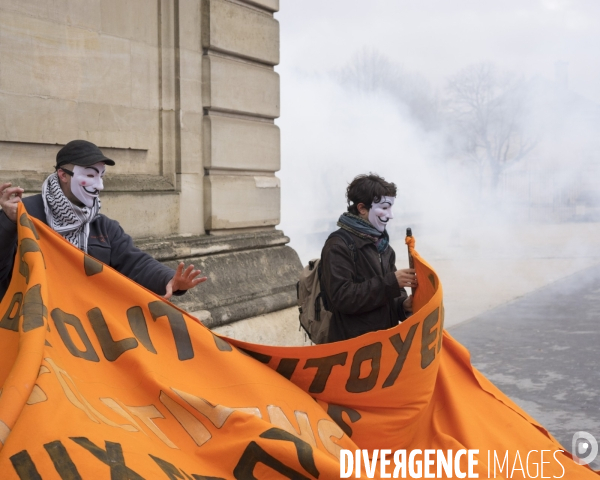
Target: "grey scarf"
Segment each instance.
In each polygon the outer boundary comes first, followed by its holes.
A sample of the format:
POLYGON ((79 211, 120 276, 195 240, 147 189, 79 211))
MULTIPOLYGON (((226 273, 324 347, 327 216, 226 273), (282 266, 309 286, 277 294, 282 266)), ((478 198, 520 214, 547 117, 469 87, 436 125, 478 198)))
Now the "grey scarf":
POLYGON ((57 173, 56 172, 47 177, 42 186, 42 194, 47 222, 50 227, 62 236, 73 245, 87 253, 89 232, 90 228, 89 223, 98 215, 101 205, 98 198, 92 207, 80 207, 70 202, 61 189, 57 173))
POLYGON ((369 222, 364 220, 360 217, 352 214, 348 212, 344 212, 340 217, 338 221, 337 226, 350 232, 359 237, 373 241, 377 248, 379 254, 383 253, 387 248, 389 244, 389 236, 386 230, 380 232, 372 226, 369 222))

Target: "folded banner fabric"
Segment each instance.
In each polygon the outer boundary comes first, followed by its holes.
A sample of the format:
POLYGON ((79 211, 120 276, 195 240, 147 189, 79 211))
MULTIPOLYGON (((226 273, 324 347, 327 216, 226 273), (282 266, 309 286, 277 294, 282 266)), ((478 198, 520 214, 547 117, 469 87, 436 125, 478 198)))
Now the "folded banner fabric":
POLYGON ((75 248, 42 223, 29 217, 20 203, 18 218, 18 247, 11 285, 0 306, 0 479, 196 479, 475 478, 538 478, 598 479, 597 473, 576 463, 548 433, 471 366, 468 352, 443 330, 444 314, 441 285, 433 269, 413 250, 419 285, 415 294, 415 314, 399 326, 343 342, 309 347, 276 347, 257 345, 217 336, 191 316, 75 248))

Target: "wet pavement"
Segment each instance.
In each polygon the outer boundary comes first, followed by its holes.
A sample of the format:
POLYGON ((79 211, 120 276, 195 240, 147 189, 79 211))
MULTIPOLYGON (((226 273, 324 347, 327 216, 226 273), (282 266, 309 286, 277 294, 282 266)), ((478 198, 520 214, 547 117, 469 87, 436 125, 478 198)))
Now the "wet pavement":
MULTIPOLYGON (((449 332, 471 351, 472 363, 508 396, 546 428, 570 452, 573 434, 578 431, 586 431, 600 441, 600 266, 594 266, 546 286, 515 300, 479 315, 465 323, 449 328, 449 332)), ((590 466, 600 470, 600 454, 590 466)))

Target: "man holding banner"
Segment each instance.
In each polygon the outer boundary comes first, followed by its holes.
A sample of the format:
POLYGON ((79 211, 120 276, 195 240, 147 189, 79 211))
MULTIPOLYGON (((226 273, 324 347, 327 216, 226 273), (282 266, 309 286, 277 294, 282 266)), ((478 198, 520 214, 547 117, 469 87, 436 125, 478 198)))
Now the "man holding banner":
POLYGON ((328 343, 356 337, 365 333, 394 327, 412 313, 412 296, 407 296, 404 287, 417 287, 417 281, 414 269, 397 270, 395 264, 395 252, 389 244, 389 236, 386 228, 388 221, 393 218, 392 209, 396 195, 396 185, 375 174, 356 176, 347 188, 348 211, 341 215, 338 222, 339 230, 330 235, 323 249, 321 283, 329 310, 333 312, 328 338, 328 343))
POLYGON ((179 295, 207 279, 199 276, 200 272, 191 265, 184 270, 184 262, 180 263, 176 272, 135 247, 130 236, 126 234, 118 223, 101 214, 99 194, 103 187, 103 178, 106 166, 113 166, 116 162, 107 158, 95 144, 82 140, 74 140, 65 145, 57 154, 55 170, 44 182, 41 193, 21 200, 24 190, 7 183, 0 186, 0 253, 0 300, 4 295, 10 282, 17 243, 17 204, 23 201, 30 215, 44 222, 68 241, 91 256, 110 266, 155 293, 170 298, 172 294, 179 295))

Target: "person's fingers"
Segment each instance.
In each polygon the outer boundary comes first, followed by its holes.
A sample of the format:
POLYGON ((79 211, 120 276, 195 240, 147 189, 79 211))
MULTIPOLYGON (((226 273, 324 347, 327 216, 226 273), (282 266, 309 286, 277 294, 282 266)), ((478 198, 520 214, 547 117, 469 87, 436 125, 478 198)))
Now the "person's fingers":
POLYGON ((177 267, 175 276, 181 276, 183 271, 184 266, 184 262, 180 262, 177 267))
POLYGON ((202 272, 199 270, 195 270, 191 272, 190 272, 188 276, 189 279, 192 280, 198 276, 202 272))
POLYGON ((192 272, 193 272, 194 268, 193 264, 191 264, 183 271, 182 276, 185 278, 189 277, 192 272))
POLYGON ((18 196, 20 197, 24 191, 21 187, 12 187, 5 190, 5 194, 9 196, 10 197, 14 195, 18 196))
POLYGON ((0 195, 3 195, 6 189, 12 186, 12 183, 8 182, 6 183, 2 183, 4 184, 0 185, 0 195))
POLYGON ((17 197, 21 197, 24 191, 22 188, 18 187, 12 187, 8 188, 8 187, 0 191, 0 198, 2 201, 6 201, 10 200, 13 196, 13 195, 17 197))
POLYGON ((207 277, 197 277, 192 280, 191 281, 191 286, 190 288, 194 287, 199 284, 202 283, 208 279, 207 277))
POLYGON ((416 277, 416 272, 415 274, 414 270, 407 269, 405 270, 398 270, 396 273, 399 275, 405 276, 416 277))
POLYGON ((11 221, 16 222, 17 215, 18 209, 18 203, 21 202, 21 198, 18 196, 6 199, 0 195, 0 206, 4 212, 11 221))

